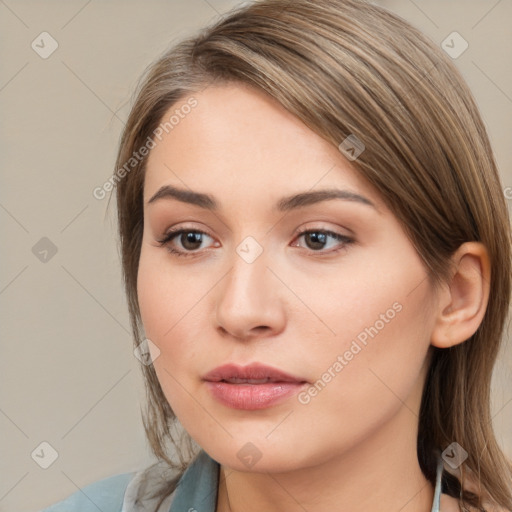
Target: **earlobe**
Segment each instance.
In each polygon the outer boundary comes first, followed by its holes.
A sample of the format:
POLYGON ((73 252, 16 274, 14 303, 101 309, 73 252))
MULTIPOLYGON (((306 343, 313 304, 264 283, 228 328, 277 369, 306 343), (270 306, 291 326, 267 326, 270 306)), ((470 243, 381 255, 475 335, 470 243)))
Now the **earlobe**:
POLYGON ((452 257, 453 269, 450 280, 439 290, 437 316, 431 338, 431 344, 439 348, 447 348, 462 343, 468 339, 476 332, 484 317, 488 302, 490 290, 490 264, 487 250, 484 245, 478 242, 466 242, 459 247, 452 257))

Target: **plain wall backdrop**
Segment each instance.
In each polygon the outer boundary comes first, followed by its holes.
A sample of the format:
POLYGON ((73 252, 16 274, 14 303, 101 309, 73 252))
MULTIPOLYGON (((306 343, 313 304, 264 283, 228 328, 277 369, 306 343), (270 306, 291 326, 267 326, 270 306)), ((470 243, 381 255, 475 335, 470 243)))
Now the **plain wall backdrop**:
MULTIPOLYGON (((1 156, 0 221, 2 241, 0 276, 1 333, 0 384, 0 511, 34 512, 103 477, 143 468, 154 460, 145 441, 139 409, 144 396, 139 361, 134 357, 117 247, 114 201, 94 199, 92 191, 103 184, 113 172, 118 139, 128 114, 133 87, 144 68, 170 45, 217 18, 238 4, 237 0, 59 1, 0 0, 0 58, 1 156)), ((512 122, 512 2, 508 0, 385 0, 374 2, 387 7, 413 23, 440 45, 455 30, 462 38, 454 43, 459 51, 466 40, 469 48, 453 59, 471 87, 488 129, 503 180, 504 193, 512 200, 511 142, 512 122)), ((501 444, 512 457, 512 348, 508 342, 495 370, 493 403, 494 424, 501 444)))

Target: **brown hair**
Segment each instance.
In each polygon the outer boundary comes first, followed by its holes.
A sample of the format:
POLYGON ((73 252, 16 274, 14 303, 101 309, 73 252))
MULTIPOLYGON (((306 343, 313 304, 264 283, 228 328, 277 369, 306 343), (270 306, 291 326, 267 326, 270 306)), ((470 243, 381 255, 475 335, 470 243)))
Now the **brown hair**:
MULTIPOLYGON (((147 69, 136 92, 136 98, 120 142, 116 168, 120 170, 151 137, 173 104, 213 83, 241 82, 269 94, 316 133, 337 146, 349 135, 355 135, 366 148, 352 164, 374 186, 403 227, 436 284, 447 277, 449 258, 464 241, 481 241, 487 248, 491 265, 491 293, 484 319, 475 334, 463 343, 448 349, 431 348, 431 359, 420 410, 417 452, 422 471, 433 485, 438 454, 455 440, 469 453, 463 467, 476 483, 469 492, 462 474, 443 473, 443 492, 460 498, 461 509, 466 506, 498 505, 512 510, 512 467, 495 440, 490 411, 490 384, 508 310, 511 287, 510 227, 506 204, 489 139, 470 90, 449 57, 419 31, 393 13, 362 0, 262 0, 228 15, 212 26, 172 47, 147 69)), ((136 285, 143 226, 144 156, 117 180, 117 207, 123 271, 135 345, 143 339, 136 285)), ((185 458, 179 466, 168 457, 166 443, 175 441, 172 431, 175 416, 164 395, 152 366, 142 366, 148 395, 143 424, 154 455, 172 467, 186 468, 185 458)), ((175 478, 161 492, 162 497, 174 490, 175 478)))

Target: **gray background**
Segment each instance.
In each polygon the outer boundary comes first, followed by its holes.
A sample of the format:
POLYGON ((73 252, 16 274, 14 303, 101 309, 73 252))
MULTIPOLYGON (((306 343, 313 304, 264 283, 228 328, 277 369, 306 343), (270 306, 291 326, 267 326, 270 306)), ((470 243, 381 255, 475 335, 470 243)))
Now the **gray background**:
MULTIPOLYGON (((128 112, 132 88, 143 69, 171 43, 213 20, 239 2, 232 0, 102 1, 28 1, 0 0, 0 59, 1 153, 0 222, 3 244, 0 278, 1 330, 0 385, 0 511, 35 511, 60 499, 95 480, 144 467, 153 460, 144 437, 139 408, 144 395, 138 360, 133 355, 126 304, 123 293, 115 230, 113 202, 93 198, 92 189, 102 185, 112 173, 118 139, 128 112), (31 46, 34 39, 41 53, 51 48, 48 38, 43 45, 38 37, 45 30, 59 43, 56 51, 44 60, 31 46), (40 443, 48 442, 59 456, 46 470, 39 465, 50 460, 51 450, 40 443)), ((468 0, 446 1, 393 0, 379 2, 413 23, 439 44, 455 30, 469 43, 468 49, 455 60, 475 95, 491 137, 505 188, 512 186, 510 139, 512 120, 512 70, 511 0, 468 0)), ((497 366, 494 379, 493 410, 495 427, 504 449, 512 456, 512 350, 508 344, 497 366)), ((512 199, 512 188, 504 192, 512 199)))

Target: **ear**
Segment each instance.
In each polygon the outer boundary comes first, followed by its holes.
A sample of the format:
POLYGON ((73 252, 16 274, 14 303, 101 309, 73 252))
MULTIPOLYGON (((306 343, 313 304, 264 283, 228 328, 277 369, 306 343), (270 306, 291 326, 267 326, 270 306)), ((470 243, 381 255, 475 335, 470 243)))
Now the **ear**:
POLYGON ((487 307, 490 290, 490 264, 487 250, 484 245, 478 242, 466 242, 460 246, 451 258, 453 268, 450 279, 438 292, 437 316, 431 338, 431 345, 440 348, 447 348, 462 343, 468 339, 475 333, 482 321, 487 307))

